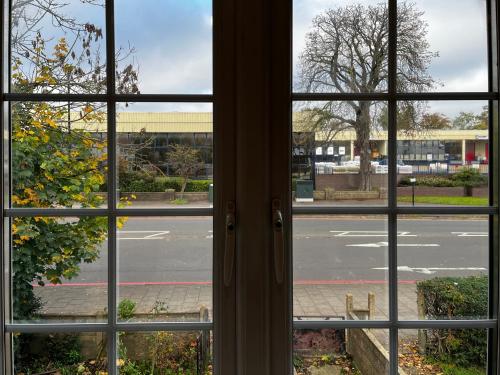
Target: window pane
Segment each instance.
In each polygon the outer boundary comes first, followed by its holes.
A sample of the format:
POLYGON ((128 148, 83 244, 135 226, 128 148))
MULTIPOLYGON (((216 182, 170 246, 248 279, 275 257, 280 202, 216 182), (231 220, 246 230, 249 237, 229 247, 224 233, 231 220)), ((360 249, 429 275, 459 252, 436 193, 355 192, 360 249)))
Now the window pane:
POLYGON ((423 375, 430 374, 472 374, 476 375, 486 374, 487 352, 487 339, 488 331, 484 329, 423 329, 419 330, 399 330, 399 364, 400 370, 407 374, 423 375))
POLYGON ((118 70, 117 79, 117 91, 121 92, 131 84, 126 78, 132 76, 127 69, 129 65, 135 69, 137 88, 143 94, 207 94, 212 93, 212 0, 190 1, 168 0, 164 1, 148 0, 117 0, 115 6, 117 50, 118 60, 122 62, 123 68, 118 70), (132 53, 128 53, 129 44, 133 48, 132 53))
POLYGON ((149 332, 118 332, 118 338, 119 358, 117 362, 121 374, 140 374, 144 373, 165 374, 212 374, 212 344, 213 338, 210 329, 205 331, 179 331, 171 332, 167 331, 149 332))
POLYGON ((398 90, 404 92, 442 91, 447 92, 488 91, 487 23, 486 0, 466 0, 454 3, 453 7, 449 7, 449 2, 441 0, 418 0, 413 2, 398 1, 398 90))
MULTIPOLYGON (((378 329, 330 329, 296 329, 293 333, 293 362, 296 374, 389 374, 389 349, 388 340, 389 334, 388 330, 378 329)), ((355 312, 352 316, 355 320, 355 312)))
POLYGON ((119 300, 118 312, 120 320, 146 321, 199 321, 200 311, 208 310, 211 320, 212 302, 212 246, 213 237, 211 217, 152 217, 142 218, 131 217, 119 219, 122 224, 118 232, 118 252, 119 266, 118 270, 119 300), (129 311, 128 315, 123 315, 122 311, 129 311))
POLYGON ((106 185, 107 166, 106 121, 107 111, 104 103, 25 102, 14 102, 11 107, 11 166, 12 170, 11 203, 12 207, 25 208, 101 208, 106 206, 106 185))
POLYGON ((388 14, 387 2, 359 0, 350 1, 340 5, 330 2, 294 0, 293 29, 293 89, 298 92, 382 92, 387 91, 388 14))
POLYGON ((84 333, 63 333, 37 334, 29 333, 13 334, 14 360, 14 374, 79 374, 100 375, 107 372, 107 357, 106 334, 97 332, 84 333))
POLYGON ((164 103, 135 103, 128 106, 119 107, 117 115, 118 163, 118 185, 121 205, 127 205, 131 208, 146 207, 209 207, 212 202, 213 181, 212 104, 164 103), (204 137, 201 143, 199 136, 204 137))
POLYGON ((488 205, 488 186, 489 158, 488 103, 484 101, 432 101, 428 102, 399 102, 398 123, 398 189, 397 187, 399 205, 478 206, 488 205), (415 144, 415 154, 411 148, 415 144))
POLYGON ((387 107, 385 103, 379 102, 354 101, 350 102, 294 102, 292 145, 292 187, 295 205, 387 205, 388 166, 387 151, 387 107))
POLYGON ((78 218, 56 217, 15 217, 10 222, 12 247, 11 252, 11 302, 12 320, 16 322, 49 323, 101 322, 106 320, 107 300, 107 219, 103 217, 82 217, 78 218))
POLYGON ((105 17, 104 0, 87 1, 69 0, 57 2, 47 0, 35 1, 13 0, 11 7, 11 88, 13 92, 30 93, 79 93, 92 94, 106 92, 106 74, 105 37, 105 17))
POLYGON ((488 299, 488 216, 446 215, 412 216, 408 215, 398 218, 398 231, 406 233, 406 237, 398 237, 398 271, 399 315, 400 319, 487 319, 488 299))
POLYGON ((388 262, 387 221, 384 216, 320 216, 316 217, 295 216, 293 223, 293 259, 294 285, 293 289, 294 307, 293 314, 295 319, 313 317, 345 319, 347 298, 353 299, 356 309, 363 305, 365 319, 388 320, 388 275, 386 270, 388 262))

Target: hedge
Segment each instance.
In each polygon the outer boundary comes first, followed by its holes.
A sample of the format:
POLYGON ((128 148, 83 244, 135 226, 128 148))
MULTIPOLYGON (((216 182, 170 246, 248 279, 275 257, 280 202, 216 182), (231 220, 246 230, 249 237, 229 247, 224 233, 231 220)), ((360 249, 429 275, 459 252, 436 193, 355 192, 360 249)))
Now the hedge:
MULTIPOLYGON (((163 192, 169 189, 173 189, 178 192, 181 190, 182 184, 181 178, 177 177, 156 177, 148 175, 144 173, 134 172, 127 172, 125 173, 120 173, 119 178, 119 189, 124 192, 163 192)), ((186 192, 208 192, 209 186, 214 181, 210 180, 189 180, 186 187, 186 192)))
MULTIPOLYGON (((417 283, 417 289, 426 319, 440 319, 482 319, 487 317, 488 311, 488 278, 485 274, 481 276, 459 277, 449 277, 435 278, 417 283)), ((486 365, 487 332, 483 329, 428 329, 425 346, 427 355, 441 361, 453 363, 457 365, 466 367, 486 365)))
MULTIPOLYGON (((478 186, 487 186, 488 182, 488 178, 477 171, 473 169, 462 169, 458 172, 447 176, 416 176, 416 186, 443 187, 460 187, 469 186, 473 187, 478 186)), ((403 177, 399 183, 400 186, 411 186, 410 177, 403 177)))

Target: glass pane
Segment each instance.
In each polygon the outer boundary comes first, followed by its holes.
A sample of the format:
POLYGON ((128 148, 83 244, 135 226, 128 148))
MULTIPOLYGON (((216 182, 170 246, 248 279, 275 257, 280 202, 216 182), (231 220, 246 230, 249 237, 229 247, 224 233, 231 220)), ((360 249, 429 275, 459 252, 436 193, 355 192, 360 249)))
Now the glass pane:
POLYGON ((354 375, 389 374, 389 349, 388 340, 389 334, 388 330, 377 329, 297 329, 293 333, 293 365, 297 374, 350 374, 354 375))
POLYGON ((210 330, 204 331, 191 331, 187 332, 181 331, 171 332, 167 331, 149 332, 118 332, 118 352, 119 358, 117 362, 120 374, 181 374, 192 375, 199 374, 208 375, 212 374, 212 358, 213 336, 210 330))
POLYGON ((292 188, 295 205, 363 205, 387 205, 388 168, 387 149, 387 105, 381 102, 352 101, 350 102, 294 102, 292 145, 292 188))
POLYGON ((29 102, 16 102, 11 104, 11 124, 12 128, 11 151, 11 206, 19 208, 101 208, 106 206, 107 147, 106 140, 106 126, 107 111, 105 103, 29 102))
POLYGON ((211 207, 213 195, 213 137, 212 104, 162 103, 135 103, 128 106, 119 107, 117 115, 118 163, 118 185, 120 193, 120 204, 131 208, 146 207, 211 207))
POLYGON ((206 309, 208 314, 206 319, 211 319, 212 313, 212 250, 213 246, 212 217, 130 217, 128 218, 119 218, 118 245, 118 264, 119 300, 118 312, 120 320, 145 321, 198 321, 206 309))
POLYGON ((419 330, 399 330, 399 360, 400 374, 407 374, 424 375, 428 374, 473 375, 479 375, 486 374, 487 356, 487 337, 488 331, 484 329, 423 329, 419 330))
POLYGON ((484 101, 433 101, 429 102, 399 102, 397 151, 398 155, 398 204, 403 205, 480 206, 488 205, 489 142, 488 119, 488 103, 484 101))
POLYGON ((293 29, 293 89, 298 92, 350 92, 358 93, 387 91, 388 47, 388 7, 387 2, 360 0, 345 2, 341 5, 326 1, 294 0, 293 29))
POLYGON ((107 373, 107 357, 106 334, 97 332, 88 332, 84 333, 51 333, 47 334, 19 333, 13 334, 14 362, 14 374, 78 374, 101 375, 107 373))
POLYGON ((11 304, 12 320, 16 323, 48 323, 101 322, 106 321, 107 301, 107 219, 103 217, 82 217, 78 218, 58 217, 15 217, 10 222, 12 247, 11 252, 11 304))
POLYGON ((131 87, 128 78, 133 77, 137 85, 136 89, 145 94, 212 94, 212 0, 191 1, 167 0, 163 1, 151 0, 117 0, 115 4, 117 55, 122 67, 117 73, 117 91, 121 92, 131 87))
POLYGON ((11 82, 12 92, 31 93, 78 93, 93 94, 106 92, 106 74, 105 37, 105 17, 104 0, 81 1, 77 0, 56 1, 46 0, 35 1, 13 0, 11 6, 11 82))
POLYGON ((488 297, 488 250, 489 246, 488 233, 488 216, 446 215, 412 216, 398 217, 398 231, 407 234, 403 237, 398 237, 398 268, 399 318, 412 320, 419 319, 487 319, 488 297))
POLYGON ((453 7, 449 7, 449 2, 441 0, 418 0, 412 2, 398 1, 398 90, 404 92, 442 91, 446 92, 487 91, 488 87, 487 24, 486 0, 467 0, 454 3, 453 7))
POLYGON ((383 320, 388 319, 388 275, 387 270, 388 258, 387 219, 382 216, 356 216, 323 216, 317 217, 295 216, 293 222, 293 261, 294 283, 293 293, 294 305, 293 315, 296 320, 314 317, 321 319, 344 319, 349 306, 354 305, 354 309, 362 309, 365 319, 374 319, 383 320))

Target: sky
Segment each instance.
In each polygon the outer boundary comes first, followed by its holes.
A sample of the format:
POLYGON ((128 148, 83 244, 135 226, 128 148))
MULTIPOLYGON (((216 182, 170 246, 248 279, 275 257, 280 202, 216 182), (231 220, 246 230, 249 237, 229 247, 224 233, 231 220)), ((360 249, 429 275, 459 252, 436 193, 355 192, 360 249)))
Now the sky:
MULTIPOLYGON (((142 93, 208 94, 212 92, 212 0, 115 0, 116 46, 134 51, 123 64, 133 62, 139 73, 139 88, 142 93)), ((479 0, 413 0, 417 7, 425 12, 423 16, 428 25, 428 39, 431 51, 439 53, 439 57, 434 58, 428 72, 439 83, 435 91, 487 91, 487 79, 486 1, 479 0)), ((305 35, 310 30, 313 18, 328 9, 353 4, 353 0, 294 0, 293 35, 293 55, 294 77, 299 56, 305 45, 305 35)), ((483 102, 456 102, 429 102, 429 110, 453 117, 461 111, 480 112, 483 102)), ((132 105, 126 110, 136 110, 168 111, 183 110, 202 111, 211 110, 211 105, 188 104, 170 104, 132 105)), ((80 0, 72 0, 69 9, 78 16, 85 14, 91 21, 104 26, 104 9, 81 4, 80 0)), ((381 0, 357 0, 357 3, 377 5, 381 0)))

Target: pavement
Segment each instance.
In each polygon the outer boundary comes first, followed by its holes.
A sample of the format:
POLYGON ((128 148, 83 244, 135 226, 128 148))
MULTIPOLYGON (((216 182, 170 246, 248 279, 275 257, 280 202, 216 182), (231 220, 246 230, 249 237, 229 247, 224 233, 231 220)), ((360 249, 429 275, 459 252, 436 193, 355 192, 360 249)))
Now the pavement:
MULTIPOLYGON (((388 285, 354 284, 315 285, 296 284, 293 288, 293 316, 298 317, 336 317, 345 316, 346 307, 345 302, 345 296, 349 293, 353 295, 355 309, 366 309, 368 301, 368 292, 375 293, 375 320, 388 320, 388 285)), ((137 314, 149 314, 157 302, 163 302, 168 314, 197 313, 203 305, 212 313, 212 285, 206 285, 138 285, 118 286, 118 300, 129 299, 137 303, 137 314)), ((97 314, 102 315, 107 308, 107 286, 76 286, 35 287, 35 291, 44 303, 42 314, 53 316, 74 316, 89 317, 97 314)), ((400 319, 417 319, 416 288, 414 284, 402 284, 398 285, 400 319)))

